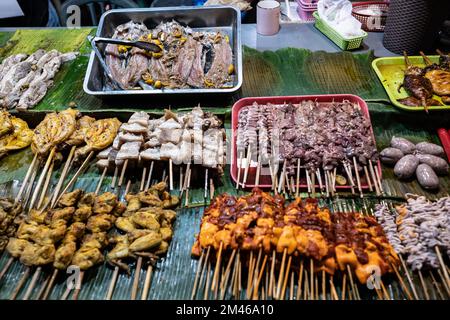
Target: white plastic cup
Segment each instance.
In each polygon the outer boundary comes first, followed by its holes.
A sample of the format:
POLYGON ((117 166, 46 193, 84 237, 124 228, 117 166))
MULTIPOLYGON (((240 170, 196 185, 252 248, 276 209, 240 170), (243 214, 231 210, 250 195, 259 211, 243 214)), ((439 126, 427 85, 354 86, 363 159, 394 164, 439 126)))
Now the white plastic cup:
POLYGON ((278 32, 280 27, 279 23, 280 15, 280 5, 279 1, 269 0, 258 1, 257 8, 257 33, 263 35, 267 36, 274 35, 278 32))

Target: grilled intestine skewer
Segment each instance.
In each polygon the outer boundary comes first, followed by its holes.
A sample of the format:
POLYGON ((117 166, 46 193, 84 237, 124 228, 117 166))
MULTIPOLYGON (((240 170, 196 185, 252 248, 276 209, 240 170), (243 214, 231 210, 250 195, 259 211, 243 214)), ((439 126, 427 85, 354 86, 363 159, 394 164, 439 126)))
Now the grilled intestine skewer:
MULTIPOLYGON (((335 192, 336 175, 342 172, 348 177, 348 181, 353 190, 354 182, 353 175, 357 178, 358 191, 362 194, 360 174, 367 172, 365 180, 370 181, 371 163, 378 161, 378 154, 370 130, 370 124, 357 105, 348 102, 323 104, 311 101, 304 101, 299 104, 263 105, 255 104, 241 108, 238 118, 236 145, 237 154, 242 155, 247 150, 252 150, 252 156, 267 159, 270 165, 269 169, 273 172, 272 177, 277 176, 280 168, 286 171, 279 174, 277 193, 285 189, 287 183, 287 190, 292 189, 290 185, 290 178, 296 175, 297 164, 299 159, 307 174, 308 190, 314 194, 316 189, 312 180, 317 178, 321 192, 326 184, 323 179, 328 182, 328 191, 332 196, 335 192), (260 121, 253 121, 254 117, 260 121)), ((242 159, 239 155, 237 172, 238 180, 242 174, 242 159)), ((380 194, 378 183, 372 176, 372 182, 377 184, 376 193, 380 194)), ((242 183, 237 180, 237 187, 242 183)))
POLYGON ((397 252, 405 257, 405 264, 411 267, 412 270, 417 272, 426 269, 441 269, 444 280, 447 284, 447 289, 449 281, 448 271, 446 267, 443 263, 441 248, 446 256, 450 256, 450 197, 445 197, 433 202, 428 201, 424 196, 407 195, 407 201, 406 205, 398 206, 393 210, 382 204, 376 207, 375 215, 379 220, 397 252))

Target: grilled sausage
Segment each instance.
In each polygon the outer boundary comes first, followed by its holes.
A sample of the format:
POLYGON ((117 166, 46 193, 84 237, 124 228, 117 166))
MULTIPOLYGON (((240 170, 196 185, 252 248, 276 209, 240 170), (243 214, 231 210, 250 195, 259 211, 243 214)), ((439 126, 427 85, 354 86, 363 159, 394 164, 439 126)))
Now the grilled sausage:
POLYGON ((384 149, 380 152, 380 157, 382 162, 385 164, 391 165, 395 165, 404 155, 404 153, 400 150, 396 148, 389 147, 384 149))
POLYGON ((406 139, 405 138, 397 137, 393 136, 391 140, 391 147, 396 148, 400 150, 405 154, 411 154, 415 151, 416 147, 413 143, 406 139))
POLYGON ((439 157, 429 154, 417 154, 416 156, 419 160, 420 163, 423 163, 428 165, 434 170, 436 174, 441 175, 446 175, 448 174, 449 166, 447 162, 443 159, 439 157))
POLYGON ((419 183, 424 189, 428 189, 433 190, 439 188, 439 179, 436 174, 430 166, 426 164, 421 164, 416 168, 416 173, 417 179, 419 183))
POLYGON ((420 153, 425 154, 429 154, 441 157, 445 156, 444 155, 444 150, 441 146, 431 143, 426 142, 423 142, 419 143, 415 146, 417 151, 420 153))
POLYGON ((419 160, 416 156, 412 155, 406 155, 397 162, 394 168, 394 174, 398 177, 402 179, 406 179, 411 178, 414 174, 418 165, 419 165, 419 160))

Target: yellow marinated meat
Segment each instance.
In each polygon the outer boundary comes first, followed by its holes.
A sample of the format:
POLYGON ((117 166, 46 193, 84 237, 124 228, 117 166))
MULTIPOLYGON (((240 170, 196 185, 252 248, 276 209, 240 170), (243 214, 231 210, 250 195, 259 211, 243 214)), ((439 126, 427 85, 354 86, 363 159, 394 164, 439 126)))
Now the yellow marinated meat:
POLYGON ((107 231, 113 227, 115 221, 115 217, 109 214, 100 214, 92 216, 88 219, 88 220, 86 228, 92 232, 94 233, 103 232, 107 231))
POLYGON ((425 74, 425 77, 429 79, 432 85, 434 93, 440 96, 446 96, 450 95, 450 72, 444 70, 437 69, 429 71, 425 74))
POLYGON ((129 247, 130 251, 135 252, 144 251, 158 246, 161 244, 162 240, 161 234, 158 232, 152 232, 135 240, 131 243, 129 247))
POLYGON ((29 129, 27 123, 21 119, 15 117, 11 117, 11 122, 13 126, 13 130, 12 133, 5 135, 0 138, 0 155, 5 154, 9 151, 12 151, 22 149, 28 147, 31 143, 33 135, 33 131, 29 129))
POLYGON ((58 206, 61 207, 74 207, 77 203, 82 195, 83 191, 79 189, 77 189, 73 191, 68 193, 63 194, 58 202, 58 206))
POLYGON ((95 198, 95 200, 93 208, 93 212, 96 214, 110 214, 116 206, 118 202, 117 197, 115 194, 108 192, 105 193, 95 198))
POLYGON ((87 116, 82 116, 81 118, 77 120, 76 126, 76 130, 73 133, 64 143, 71 146, 79 146, 85 143, 85 139, 86 133, 89 129, 91 125, 95 122, 95 119, 91 117, 87 116))
POLYGON ((145 208, 140 210, 146 210, 144 211, 139 211, 135 213, 132 217, 132 220, 134 224, 141 226, 139 227, 145 228, 151 230, 159 230, 160 228, 159 218, 160 214, 157 210, 154 210, 154 208, 145 208))
POLYGON ((20 262, 28 266, 40 266, 48 264, 54 261, 55 252, 56 252, 54 244, 46 244, 42 245, 38 244, 31 244, 26 246, 20 256, 20 262))
POLYGON ((0 110, 0 138, 7 134, 8 134, 13 131, 13 124, 11 120, 11 116, 10 116, 9 112, 8 112, 4 110, 0 110))
POLYGON ((102 150, 109 146, 113 141, 121 124, 121 122, 116 118, 112 118, 108 119, 103 119, 97 120, 93 122, 85 134, 85 141, 88 146, 93 150, 102 150))

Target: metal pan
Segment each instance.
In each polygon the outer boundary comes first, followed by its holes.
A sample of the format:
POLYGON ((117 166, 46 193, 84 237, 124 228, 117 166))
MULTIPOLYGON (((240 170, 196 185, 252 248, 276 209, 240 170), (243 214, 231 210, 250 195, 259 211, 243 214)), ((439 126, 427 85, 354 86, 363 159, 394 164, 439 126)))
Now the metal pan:
MULTIPOLYGON (((233 86, 230 88, 218 89, 164 89, 140 90, 105 90, 103 83, 105 79, 103 70, 97 57, 94 52, 91 53, 83 88, 86 93, 100 97, 139 96, 145 96, 190 95, 231 94, 239 90, 243 82, 242 63, 241 36, 241 18, 240 13, 237 9, 230 6, 213 6, 211 7, 173 7, 157 8, 135 9, 124 9, 110 10, 102 15, 97 31, 96 36, 101 37, 112 37, 116 27, 131 20, 143 23, 149 28, 155 28, 160 22, 175 20, 183 25, 187 25, 194 30, 207 30, 209 31, 220 30, 229 36, 233 53, 233 57, 236 73, 233 86)), ((105 45, 99 44, 100 51, 103 51, 105 45)))

